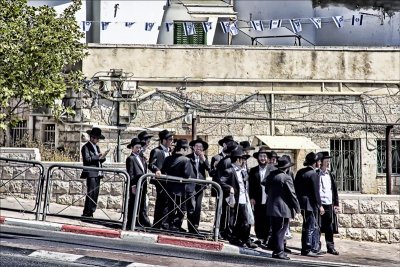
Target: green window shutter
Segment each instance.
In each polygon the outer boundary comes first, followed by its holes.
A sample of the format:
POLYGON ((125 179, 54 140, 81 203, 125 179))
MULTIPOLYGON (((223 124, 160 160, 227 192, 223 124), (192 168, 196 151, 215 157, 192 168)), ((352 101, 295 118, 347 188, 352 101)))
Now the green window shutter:
POLYGON ((174 24, 174 44, 192 44, 205 45, 206 43, 206 33, 205 33, 201 23, 195 23, 195 26, 196 34, 192 36, 186 36, 184 35, 184 31, 183 22, 177 22, 175 23, 174 24))

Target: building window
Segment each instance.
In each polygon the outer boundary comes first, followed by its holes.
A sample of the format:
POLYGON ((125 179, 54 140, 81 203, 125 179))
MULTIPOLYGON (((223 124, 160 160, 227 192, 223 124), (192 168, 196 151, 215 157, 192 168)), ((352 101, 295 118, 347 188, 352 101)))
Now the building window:
POLYGON ((337 140, 330 140, 330 148, 332 157, 331 162, 331 169, 336 175, 336 179, 338 190, 343 191, 360 191, 361 177, 360 150, 360 140, 351 140, 339 139, 337 140))
MULTIPOLYGON (((377 140, 377 172, 378 174, 382 174, 386 173, 386 141, 384 140, 377 140)), ((395 174, 399 175, 400 173, 400 140, 392 140, 392 173, 395 174)))
POLYGON ((55 124, 46 124, 44 125, 43 138, 43 144, 48 147, 50 148, 54 148, 55 146, 55 124))
POLYGON ((19 121, 17 125, 11 129, 11 146, 18 147, 23 147, 25 143, 24 141, 23 143, 23 139, 27 137, 28 133, 27 122, 27 120, 21 120, 23 121, 19 121))
POLYGON ((184 35, 184 31, 183 22, 176 22, 178 23, 174 23, 174 44, 189 44, 202 45, 206 45, 206 33, 205 33, 201 23, 194 23, 196 34, 190 36, 186 36, 184 35))

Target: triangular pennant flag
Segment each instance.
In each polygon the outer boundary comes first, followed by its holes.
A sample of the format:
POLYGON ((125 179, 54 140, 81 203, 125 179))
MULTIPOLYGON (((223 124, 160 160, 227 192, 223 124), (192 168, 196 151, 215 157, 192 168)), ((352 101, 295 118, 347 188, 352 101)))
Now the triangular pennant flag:
POLYGON ((106 30, 111 22, 101 22, 101 28, 102 30, 106 30))
POLYGON ((91 22, 89 21, 83 21, 82 25, 83 23, 83 31, 87 31, 86 32, 90 30, 91 24, 91 22))
POLYGON ((343 16, 333 16, 332 18, 338 28, 342 28, 343 26, 344 21, 343 16))
POLYGON ((322 27, 322 23, 321 18, 310 18, 311 21, 317 29, 321 29, 322 27))
POLYGON ((269 28, 272 29, 276 28, 280 28, 282 23, 282 20, 271 20, 270 23, 269 28))
POLYGON ((240 32, 239 31, 237 27, 237 23, 236 21, 230 24, 230 32, 232 35, 236 35, 240 32))
POLYGON ((294 33, 297 33, 302 31, 302 26, 299 19, 290 19, 290 23, 294 33))
POLYGON ((212 29, 212 22, 202 22, 202 24, 204 32, 207 32, 212 29))
POLYGON ((222 28, 223 33, 228 33, 230 29, 229 22, 230 21, 226 21, 224 22, 220 22, 221 30, 222 28))
POLYGON ((258 31, 263 31, 264 29, 264 28, 263 24, 261 20, 254 20, 256 21, 252 21, 250 22, 253 29, 253 30, 258 31))
POLYGON ((165 25, 168 33, 171 29, 173 29, 174 23, 172 22, 166 22, 165 25))
POLYGON ((186 36, 190 36, 196 34, 195 27, 193 22, 184 22, 183 25, 184 31, 184 35, 186 36))
POLYGON ((132 27, 135 23, 136 22, 125 22, 125 27, 129 27, 128 28, 132 27))
POLYGON ((146 22, 145 25, 145 31, 151 31, 155 23, 151 22, 146 22))
POLYGON ((352 20, 352 25, 355 26, 361 26, 363 21, 363 15, 353 15, 352 20))

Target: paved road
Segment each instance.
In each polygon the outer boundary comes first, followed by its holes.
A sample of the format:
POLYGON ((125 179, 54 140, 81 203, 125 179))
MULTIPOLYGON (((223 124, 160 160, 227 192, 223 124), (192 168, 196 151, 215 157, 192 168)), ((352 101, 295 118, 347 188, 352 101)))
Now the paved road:
MULTIPOLYGON (((118 262, 118 266, 126 266, 132 263, 139 263, 151 265, 168 266, 194 266, 198 267, 209 266, 215 267, 220 266, 339 266, 334 264, 317 263, 293 261, 287 262, 278 261, 271 258, 229 254, 164 245, 143 243, 123 240, 59 232, 52 232, 27 228, 2 225, 0 228, 1 261, 9 259, 9 255, 19 255, 25 257, 31 257, 35 255, 52 252, 57 255, 78 255, 81 257, 74 262, 76 263, 100 266, 111 266, 111 261, 118 262)), ((32 265, 19 265, 22 266, 35 266, 33 262, 32 265)), ((62 266, 74 266, 72 265, 59 265, 62 266)))

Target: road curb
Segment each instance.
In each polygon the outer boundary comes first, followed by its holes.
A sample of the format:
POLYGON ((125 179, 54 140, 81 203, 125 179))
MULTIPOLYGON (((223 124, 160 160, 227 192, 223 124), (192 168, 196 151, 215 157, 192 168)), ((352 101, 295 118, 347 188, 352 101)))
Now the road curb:
POLYGON ((28 227, 43 230, 57 231, 61 231, 62 225, 57 223, 46 222, 40 221, 35 221, 12 218, 8 218, 4 217, 0 219, 1 220, 3 224, 8 225, 26 227, 28 227))
POLYGON ((125 231, 121 231, 120 236, 121 239, 128 240, 133 240, 148 243, 157 243, 158 237, 158 235, 146 233, 137 232, 125 231))
POLYGON ((100 236, 114 238, 120 238, 121 232, 117 230, 112 230, 95 228, 91 228, 78 226, 72 225, 62 225, 61 230, 61 231, 65 232, 69 232, 73 233, 91 235, 100 236))
POLYGON ((158 238, 157 243, 164 244, 172 245, 191 248, 197 248, 207 250, 218 251, 222 251, 224 244, 221 242, 217 242, 201 240, 186 238, 175 237, 171 236, 159 235, 158 238))

